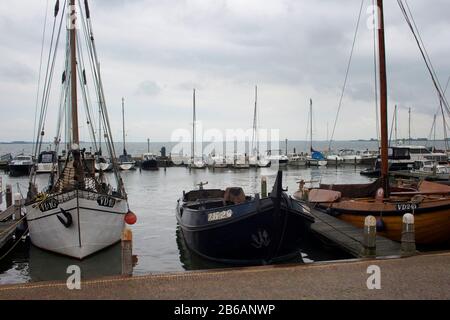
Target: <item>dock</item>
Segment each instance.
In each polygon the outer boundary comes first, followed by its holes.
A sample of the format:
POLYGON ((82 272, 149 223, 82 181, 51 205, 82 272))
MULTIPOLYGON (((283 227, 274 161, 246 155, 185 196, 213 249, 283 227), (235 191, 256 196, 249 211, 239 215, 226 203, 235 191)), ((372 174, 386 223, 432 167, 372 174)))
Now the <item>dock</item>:
MULTIPOLYGON (((329 245, 338 247, 352 256, 358 258, 364 257, 363 242, 363 230, 337 218, 322 212, 313 208, 310 208, 310 214, 315 217, 315 222, 311 226, 312 232, 329 245)), ((377 235, 376 238, 376 257, 399 256, 401 252, 401 244, 384 237, 377 235)))
POLYGON ((382 299, 387 300, 410 299, 450 299, 450 276, 450 253, 423 254, 399 259, 369 259, 347 260, 335 262, 292 265, 284 265, 171 273, 163 274, 155 274, 127 277, 123 276, 81 281, 81 289, 68 290, 66 281, 34 283, 0 286, 0 299, 14 299, 18 300, 39 299, 165 299, 177 300, 248 299, 254 300, 281 299, 289 300, 308 299, 382 299), (379 288, 369 289, 370 266, 379 266, 380 274, 379 288))

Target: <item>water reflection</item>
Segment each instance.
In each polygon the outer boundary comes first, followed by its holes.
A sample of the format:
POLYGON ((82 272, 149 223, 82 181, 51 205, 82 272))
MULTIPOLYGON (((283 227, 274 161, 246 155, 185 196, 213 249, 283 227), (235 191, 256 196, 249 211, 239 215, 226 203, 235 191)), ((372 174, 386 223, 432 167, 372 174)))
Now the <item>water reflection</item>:
POLYGON ((119 243, 99 252, 83 260, 74 259, 42 250, 34 246, 30 246, 29 271, 29 275, 32 281, 66 280, 69 275, 66 272, 68 267, 72 265, 80 266, 81 271, 81 277, 83 280, 88 279, 119 275, 121 274, 121 244, 119 243))

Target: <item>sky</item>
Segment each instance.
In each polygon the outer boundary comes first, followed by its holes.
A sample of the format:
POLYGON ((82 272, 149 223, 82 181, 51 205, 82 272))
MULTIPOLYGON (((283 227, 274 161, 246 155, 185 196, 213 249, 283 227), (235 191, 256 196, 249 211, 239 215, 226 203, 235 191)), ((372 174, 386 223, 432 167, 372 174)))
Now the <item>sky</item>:
MULTIPOLYGON (((197 117, 206 129, 247 129, 253 127, 254 87, 258 85, 258 101, 260 128, 279 129, 280 139, 305 140, 307 133, 309 99, 313 99, 313 135, 315 140, 325 140, 331 133, 337 111, 361 3, 361 0, 173 0, 90 0, 91 15, 114 140, 120 140, 122 135, 121 98, 125 98, 126 135, 128 141, 169 141, 175 129, 190 129, 192 122, 192 90, 196 87, 197 117)), ((40 57, 45 16, 48 12, 47 29, 44 53, 48 51, 54 1, 40 0, 1 0, 0 6, 0 141, 33 140, 40 57)), ((438 107, 438 98, 412 35, 395 0, 385 1, 386 46, 388 81, 389 124, 395 103, 399 108, 399 137, 408 137, 408 109, 412 108, 411 133, 413 137, 429 137, 434 115, 438 107)), ((376 125, 373 52, 373 31, 366 25, 371 18, 367 11, 372 1, 365 0, 346 89, 334 136, 335 140, 369 139, 376 137, 376 125)), ((409 4, 441 84, 445 86, 450 75, 450 41, 450 2, 445 0, 410 0, 409 4)), ((55 80, 46 125, 46 136, 50 140, 55 134, 59 83, 55 80)), ((62 59, 56 63, 56 79, 62 72, 62 59)), ((443 136, 442 126, 437 125, 437 136, 443 136)), ((87 130, 81 130, 81 139, 88 138, 87 130)))

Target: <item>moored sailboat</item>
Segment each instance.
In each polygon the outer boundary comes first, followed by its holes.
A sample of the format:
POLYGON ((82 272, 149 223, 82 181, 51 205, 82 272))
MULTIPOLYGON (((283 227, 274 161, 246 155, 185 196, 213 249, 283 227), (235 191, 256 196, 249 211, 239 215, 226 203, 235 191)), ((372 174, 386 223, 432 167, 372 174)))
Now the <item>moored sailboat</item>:
POLYGON ((309 202, 320 210, 333 215, 358 227, 363 227, 366 216, 371 215, 377 217, 377 228, 381 235, 386 236, 397 241, 401 240, 402 230, 402 218, 405 213, 413 213, 415 222, 415 243, 426 245, 434 245, 450 242, 450 187, 426 181, 406 186, 400 179, 390 184, 389 177, 387 109, 387 89, 383 5, 383 0, 377 0, 378 6, 378 45, 380 81, 381 146, 380 165, 381 178, 370 184, 360 185, 322 185, 318 188, 307 191, 309 202))
MULTIPOLYGON (((53 171, 50 176, 49 185, 38 193, 34 170, 30 176, 29 188, 25 205, 31 241, 37 247, 60 254, 82 259, 119 241, 125 224, 126 217, 135 215, 129 211, 127 196, 119 171, 118 164, 114 157, 115 153, 100 74, 88 4, 85 0, 84 11, 81 5, 77 6, 75 0, 70 0, 67 8, 62 9, 69 11, 68 19, 66 60, 65 79, 62 84, 65 97, 60 106, 62 115, 66 114, 66 141, 69 148, 62 170, 56 175, 53 171), (81 47, 75 24, 79 8, 81 23, 89 44, 88 51, 92 60, 92 78, 95 83, 97 96, 101 110, 101 117, 105 130, 105 140, 109 155, 112 160, 116 186, 111 185, 101 171, 99 175, 95 174, 94 157, 80 146, 78 103, 77 94, 79 87, 84 99, 88 124, 92 124, 86 92, 87 81, 80 52, 81 47)), ((40 121, 35 151, 39 153, 44 133, 43 121, 40 121)), ((61 139, 61 130, 58 130, 55 141, 55 148, 57 152, 61 139)), ((55 7, 55 22, 59 11, 59 0, 55 7)), ((61 24, 64 18, 64 12, 61 16, 61 24)), ((94 147, 97 151, 97 145, 94 140, 94 147)), ((46 108, 45 101, 41 108, 46 108)), ((131 224, 133 219, 127 219, 131 224)))

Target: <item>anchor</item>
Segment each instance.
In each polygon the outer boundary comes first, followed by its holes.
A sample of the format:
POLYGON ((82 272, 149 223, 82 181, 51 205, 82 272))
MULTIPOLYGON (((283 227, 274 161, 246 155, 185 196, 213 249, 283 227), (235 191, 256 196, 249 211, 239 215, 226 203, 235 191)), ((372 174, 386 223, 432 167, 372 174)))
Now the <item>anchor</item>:
POLYGON ((73 221, 72 217, 70 213, 61 208, 60 207, 61 212, 67 220, 66 222, 61 216, 57 215, 58 220, 67 228, 68 228, 72 225, 73 221))

